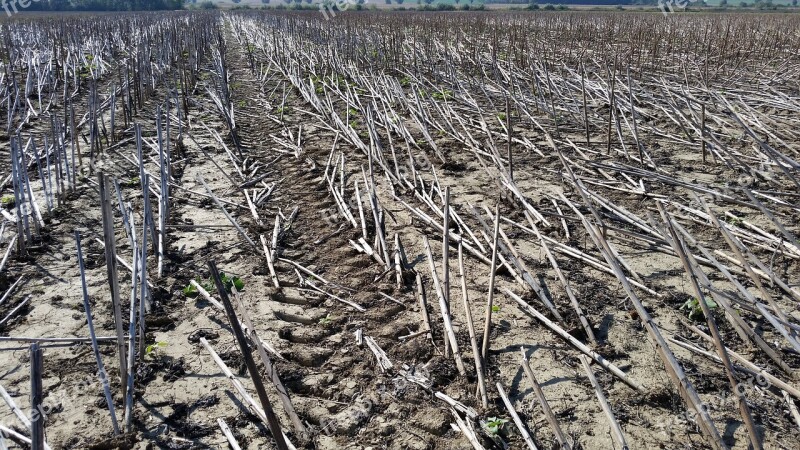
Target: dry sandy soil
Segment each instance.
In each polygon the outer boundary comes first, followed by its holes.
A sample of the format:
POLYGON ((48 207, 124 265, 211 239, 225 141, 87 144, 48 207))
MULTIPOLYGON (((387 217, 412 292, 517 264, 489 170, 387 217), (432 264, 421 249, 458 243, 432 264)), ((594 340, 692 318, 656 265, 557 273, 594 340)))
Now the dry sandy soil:
MULTIPOLYGON (((45 345, 43 382, 47 407, 46 438, 52 449, 228 448, 216 419, 223 418, 243 449, 274 448, 267 426, 249 408, 200 342, 204 337, 255 399, 253 385, 225 314, 201 297, 187 297, 183 291, 191 279, 208 279, 208 260, 245 283, 240 295, 260 337, 270 347, 273 363, 308 434, 302 436, 293 429, 273 386, 266 387, 287 434, 298 448, 339 449, 470 449, 464 434, 452 428, 451 407, 433 394, 438 391, 477 410, 480 422, 496 417, 508 420, 499 436, 513 449, 526 446, 498 395, 496 383, 501 382, 539 448, 559 448, 519 360, 525 354, 572 448, 615 448, 608 423, 580 362, 579 351, 516 305, 503 289, 513 290, 543 314, 548 309, 502 266, 498 272, 486 373, 489 406, 484 409, 475 394, 477 382, 462 295, 466 295, 478 334, 482 333, 489 286, 489 266, 465 251, 466 294, 458 270, 457 245, 450 248, 450 309, 467 375, 460 375, 452 358, 445 357, 442 318, 423 242, 428 237, 441 278, 442 233, 425 224, 396 199, 415 197, 394 191, 381 174, 375 182, 389 240, 399 235, 408 265, 399 288, 394 273, 352 246, 363 233, 340 216, 324 175, 337 134, 276 69, 255 73, 248 68, 246 46, 236 39, 235 23, 220 17, 239 136, 246 154, 237 165, 276 188, 254 217, 236 185, 246 182, 208 129, 218 132, 232 149, 224 122, 200 81, 185 123, 187 138, 172 144, 174 188, 162 278, 155 277, 155 260, 150 258, 153 309, 147 316, 146 344, 161 343, 137 364, 133 430, 114 439, 91 345, 45 345), (288 219, 297 207, 295 219, 283 222, 276 267, 281 289, 273 288, 259 235, 270 241, 276 214, 288 219), (200 174, 231 215, 257 245, 250 247, 198 180, 200 174), (423 281, 433 333, 428 336, 415 286, 417 273, 423 281), (364 308, 364 313, 304 282, 316 280, 285 261, 293 261, 327 280, 316 287, 364 308), (382 369, 367 342, 359 344, 357 335, 372 339, 385 352, 393 367, 382 369), (277 143, 302 128, 300 156, 277 143)), ((101 213, 95 175, 99 170, 119 180, 125 201, 134 202, 136 224, 141 234, 141 195, 131 130, 124 131, 119 145, 82 168, 85 178, 45 220, 46 225, 26 258, 11 258, 0 278, 1 293, 20 276, 24 280, 8 304, 0 305, 0 319, 25 296, 32 296, 27 306, 0 329, 0 335, 22 337, 88 337, 73 232, 81 232, 94 325, 99 336, 114 336, 115 330, 102 240, 101 213)), ((640 393, 594 364, 593 370, 632 449, 707 448, 697 426, 681 418, 686 409, 618 279, 576 259, 555 255, 600 344, 592 347, 643 387, 640 393)), ((695 295, 678 258, 611 230, 608 237, 640 281, 657 294, 636 290, 666 336, 701 342, 680 323, 688 314, 681 306, 695 295)), ((515 198, 499 188, 497 168, 485 169, 472 152, 446 136, 433 136, 447 163, 430 158, 441 188, 449 187, 457 213, 477 234, 483 228, 467 205, 476 205, 491 234, 491 220, 483 210, 498 205, 501 216, 528 227, 515 198)), ((564 203, 559 214, 550 199, 562 194, 579 203, 581 197, 565 183, 560 158, 520 149, 514 160, 516 184, 533 206, 550 213, 551 226, 540 228, 543 234, 601 259, 580 222, 564 203)), ((747 434, 721 366, 673 345, 674 351, 730 447, 747 449, 747 434)), ((528 230, 503 221, 501 228, 530 272, 564 316, 569 334, 586 343, 587 337, 538 239, 528 230)), ((745 391, 767 448, 798 449, 800 434, 779 391, 754 377, 745 391)), ((724 165, 700 161, 695 147, 654 148, 661 173, 679 174, 687 182, 715 188, 752 182, 724 165)), ((0 384, 24 411, 30 411, 29 351, 23 342, 1 342, 0 384)), ((643 217, 658 217, 652 198, 688 198, 688 190, 648 180, 647 195, 596 188, 615 203, 643 217)), ((120 419, 123 405, 115 345, 100 345, 120 419)), ((768 325, 748 319, 793 369, 800 367, 800 359, 768 325)), ((340 142, 348 179, 360 179, 367 156, 340 142)), ((709 226, 682 219, 681 223, 712 249, 728 249, 709 226)), ((796 289, 799 272, 797 259, 777 255, 773 267, 796 289)), ((163 92, 150 98, 141 118, 146 141, 156 136, 151 112, 164 100, 163 92)), ((130 263, 132 252, 119 215, 115 224, 118 255, 130 263)), ((771 222, 755 209, 741 208, 741 219, 774 232, 771 222)), ((794 323, 800 321, 796 301, 768 287, 794 323)), ((127 318, 131 272, 119 265, 123 315, 127 318)), ((781 210, 781 220, 797 236, 799 213, 794 205, 781 210)), ((0 423, 28 435, 10 409, 0 404, 0 423)), ((735 348, 760 366, 772 367, 768 358, 751 346, 735 348)), ((533 129, 518 132, 542 148, 548 146, 544 136, 533 129)), ((737 340, 736 333, 716 312, 723 338, 737 340)), ((727 292, 731 285, 715 272, 711 278, 727 292)), ((563 132, 577 142, 582 138, 581 129, 563 132)), ((721 215, 730 205, 711 205, 721 215)), ((428 190, 434 184, 429 170, 425 176, 428 190)), ((600 131, 592 140, 604 142, 600 131)))

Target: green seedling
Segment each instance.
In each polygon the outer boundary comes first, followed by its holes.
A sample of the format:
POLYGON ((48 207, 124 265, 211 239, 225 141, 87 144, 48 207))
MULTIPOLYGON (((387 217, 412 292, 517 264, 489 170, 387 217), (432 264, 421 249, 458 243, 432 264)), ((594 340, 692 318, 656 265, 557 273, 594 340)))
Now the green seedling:
POLYGON ((329 313, 326 317, 319 319, 319 324, 325 327, 329 326, 332 323, 333 319, 330 315, 329 313))
POLYGON ((492 305, 492 312, 499 313, 501 309, 502 308, 498 305, 492 305))
POLYGON ((726 215, 724 219, 726 223, 727 223, 733 226, 739 227, 742 223, 742 219, 739 218, 734 216, 730 216, 726 215))
MULTIPOLYGON (((192 298, 196 297, 199 293, 198 289, 191 283, 184 287, 183 292, 186 297, 192 298)), ((199 278, 196 278, 196 282, 201 285, 201 287, 207 291, 213 289, 212 285, 205 281, 199 278)))
POLYGON ((167 343, 162 341, 158 341, 145 347, 145 356, 157 356, 158 354, 158 349, 161 348, 167 347, 167 343))
MULTIPOLYGON (((703 313, 702 306, 697 298, 692 298, 685 303, 681 308, 689 310, 688 318, 693 319, 696 317, 702 317, 703 313)), ((716 309, 718 305, 714 301, 710 299, 704 299, 705 304, 707 305, 710 310, 716 309)))
MULTIPOLYGON (((235 287, 237 291, 243 291, 245 284, 239 277, 233 276, 229 276, 221 272, 220 275, 221 280, 227 292, 231 292, 233 287, 235 287)), ((208 292, 215 290, 215 283, 210 278, 205 280, 198 277, 195 280, 202 288, 208 292)), ((183 292, 186 297, 193 298, 199 294, 198 289, 191 283, 184 287, 183 292)))
POLYGON ((229 276, 222 272, 221 271, 220 276, 221 280, 226 290, 229 292, 232 290, 232 287, 235 287, 237 291, 242 291, 245 285, 243 281, 239 277, 233 276, 229 276))
POLYGON ((3 208, 9 209, 15 206, 15 200, 14 196, 9 194, 10 195, 5 195, 1 198, 0 199, 0 206, 1 204, 3 208))
POLYGON ((446 90, 444 90, 440 92, 435 92, 432 94, 432 98, 436 100, 445 100, 453 97, 453 92, 450 90, 444 89, 446 90))
POLYGON ((508 420, 506 419, 495 417, 491 417, 484 423, 484 427, 488 433, 492 436, 497 436, 501 432, 508 420))
POLYGON ((500 121, 505 121, 506 119, 506 115, 503 113, 499 113, 497 117, 500 121))

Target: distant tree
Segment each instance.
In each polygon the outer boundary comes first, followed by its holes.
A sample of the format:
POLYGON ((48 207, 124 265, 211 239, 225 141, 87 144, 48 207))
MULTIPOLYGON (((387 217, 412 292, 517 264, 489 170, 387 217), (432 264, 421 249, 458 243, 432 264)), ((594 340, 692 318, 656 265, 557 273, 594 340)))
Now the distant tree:
POLYGON ((740 2, 739 6, 743 8, 747 8, 749 6, 747 2, 741 1, 743 2, 740 2))
POLYGON ((428 5, 432 4, 433 0, 424 0, 424 2, 428 5))
POLYGON ((797 7, 798 5, 798 0, 792 0, 792 6, 797 7))
POLYGON ((720 0, 719 6, 723 7, 727 7, 728 3, 727 0, 720 0))

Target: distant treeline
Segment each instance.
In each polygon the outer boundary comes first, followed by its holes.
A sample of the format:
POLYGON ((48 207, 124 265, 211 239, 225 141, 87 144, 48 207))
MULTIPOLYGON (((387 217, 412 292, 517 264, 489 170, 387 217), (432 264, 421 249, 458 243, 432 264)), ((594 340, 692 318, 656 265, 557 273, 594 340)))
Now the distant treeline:
POLYGON ((504 4, 539 4, 541 5, 548 4, 581 5, 654 5, 658 3, 658 0, 540 0, 536 1, 526 0, 484 0, 484 3, 489 4, 497 3, 504 4))
POLYGON ((34 0, 30 0, 30 5, 22 9, 18 3, 17 8, 27 11, 149 11, 182 9, 185 0, 39 0, 38 2, 34 0))

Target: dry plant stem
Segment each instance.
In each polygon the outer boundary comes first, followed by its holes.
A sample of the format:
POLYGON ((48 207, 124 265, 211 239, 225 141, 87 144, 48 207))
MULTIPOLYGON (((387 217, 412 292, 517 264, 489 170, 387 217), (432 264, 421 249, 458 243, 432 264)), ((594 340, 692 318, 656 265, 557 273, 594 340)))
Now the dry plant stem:
MULTIPOLYGON (((38 411, 43 402, 43 394, 42 377, 43 365, 42 350, 37 342, 30 345, 30 375, 31 387, 30 402, 34 411, 38 411)), ((31 423, 30 429, 31 437, 31 450, 44 450, 44 417, 39 413, 31 423)))
POLYGON ((702 406, 702 401, 663 337, 658 327, 635 293, 627 278, 623 273, 618 262, 596 229, 584 219, 583 224, 587 231, 597 243, 598 249, 614 272, 632 303, 643 325, 654 344, 670 377, 684 401, 698 416, 700 428, 704 433, 707 442, 712 448, 720 450, 728 448, 722 439, 709 414, 702 406))
POLYGON ((14 291, 15 288, 24 280, 24 276, 20 276, 6 291, 4 295, 0 298, 0 307, 5 302, 14 291))
POLYGON ((33 295, 29 294, 19 304, 6 315, 7 316, 0 321, 0 327, 6 323, 14 317, 18 311, 20 311, 29 301, 33 295))
MULTIPOLYGON (((35 342, 42 343, 65 343, 69 344, 86 343, 90 343, 92 338, 81 338, 75 337, 55 338, 33 337, 26 337, 16 336, 12 337, 0 336, 0 342, 26 342, 31 343, 35 342)), ((117 337, 115 336, 98 336, 95 338, 98 342, 111 343, 116 343, 117 337)), ((123 336, 123 338, 127 340, 129 336, 123 336)))
POLYGON ((429 338, 433 341, 432 330, 430 319, 427 309, 427 303, 424 285, 422 281, 420 273, 416 273, 416 294, 420 309, 420 313, 422 317, 422 321, 429 338))
MULTIPOLYGON (((32 429, 32 423, 25 414, 16 404, 13 399, 3 387, 4 386, 0 385, 0 394, 9 407, 19 420, 25 428, 32 429)), ((43 445, 45 450, 51 450, 45 441, 43 445)), ((44 422, 41 419, 40 422, 44 422)))
POLYGON ((484 375, 484 370, 478 344, 470 307, 466 282, 466 276, 463 259, 463 244, 459 243, 458 253, 459 269, 459 273, 461 280, 461 286, 463 303, 470 339, 476 371, 477 377, 478 390, 480 395, 481 403, 484 409, 488 407, 488 401, 484 375))
POLYGON ((507 149, 508 169, 509 177, 513 182, 514 176, 514 169, 512 149, 511 150, 512 145, 513 131, 512 127, 511 114, 510 103, 507 95, 505 98, 506 123, 507 137, 507 149))
MULTIPOLYGON (((768 345, 761 336, 756 333, 730 306, 724 297, 711 291, 712 295, 726 308, 726 313, 730 308, 731 312, 730 315, 726 314, 726 318, 730 316, 732 323, 737 323, 739 326, 733 325, 737 330, 742 329, 749 339, 765 352, 778 366, 785 373, 794 377, 794 372, 782 359, 775 350, 768 345)), ((695 240, 679 223, 675 222, 674 225, 683 235, 685 239, 702 253, 712 264, 715 267, 750 301, 754 304, 757 302, 746 288, 740 284, 738 280, 732 276, 728 270, 714 258, 712 254, 695 240)), ((710 287, 710 280, 708 283, 708 287, 710 287)))
POLYGON ((492 247, 492 256, 489 277, 489 289, 485 314, 485 320, 481 356, 483 362, 487 361, 491 326, 492 309, 493 305, 495 281, 495 277, 498 247, 499 223, 499 203, 495 208, 495 217, 492 247))
POLYGON ((427 236, 423 236, 424 247, 427 255, 434 284, 439 299, 439 303, 442 314, 445 331, 445 339, 449 341, 451 347, 458 371, 462 376, 466 376, 466 372, 459 349, 457 341, 450 318, 449 309, 441 289, 432 254, 427 236))
MULTIPOLYGON (((445 198, 443 210, 443 258, 442 267, 443 273, 442 292, 444 300, 444 304, 447 309, 446 315, 447 313, 449 317, 450 299, 450 287, 449 264, 449 239, 450 217, 450 190, 449 186, 445 188, 445 198)), ((450 346, 448 341, 446 339, 444 352, 445 354, 445 358, 449 357, 450 346)))
POLYGON ((434 393, 435 397, 445 402, 451 407, 456 410, 462 413, 471 420, 474 420, 478 418, 478 413, 472 408, 452 398, 441 392, 438 391, 434 393))
POLYGON ((16 441, 27 445, 31 445, 31 440, 27 437, 19 433, 12 429, 0 424, 0 440, 5 436, 16 441))
POLYGON ((457 426, 462 433, 468 440, 473 447, 474 450, 485 450, 485 449, 480 442, 476 434, 458 414, 456 410, 451 409, 451 413, 453 416, 457 426))
MULTIPOLYGON (((755 377, 761 377, 777 388, 785 391, 796 398, 800 399, 800 391, 790 385, 762 370, 755 366, 751 367, 752 363, 741 361, 741 366, 734 365, 733 367, 738 371, 742 372, 755 377)), ((701 355, 714 362, 722 364, 721 359, 715 354, 674 338, 667 338, 669 341, 678 346, 696 354, 701 355)), ((702 333, 700 330, 692 329, 696 333, 702 333)), ((705 335, 708 339, 713 346, 710 336, 705 335)), ((736 355, 731 353, 731 357, 736 358, 736 355)))
POLYGON ((277 418, 274 413, 254 360, 250 352, 248 344, 240 325, 233 307, 229 299, 225 286, 222 281, 214 261, 209 261, 208 265, 211 275, 215 282, 218 292, 223 304, 231 326, 243 356, 263 409, 265 413, 268 425, 279 450, 287 450, 288 448, 277 418))
POLYGON ((18 240, 19 235, 15 235, 9 243, 9 244, 3 257, 0 261, 0 272, 2 272, 7 262, 12 249, 14 248, 14 245, 18 240))
POLYGON ((135 373, 135 363, 136 351, 135 353, 136 336, 137 290, 138 286, 137 277, 139 272, 138 257, 139 253, 137 248, 135 232, 135 227, 133 224, 133 214, 129 210, 131 222, 131 238, 133 257, 133 267, 131 281, 132 285, 131 290, 129 320, 129 326, 128 330, 130 338, 128 343, 127 360, 127 366, 128 370, 127 379, 127 386, 124 407, 124 412, 125 430, 130 431, 132 426, 133 412, 133 397, 135 373))
POLYGON ((511 416, 524 441, 530 450, 538 450, 526 427, 517 413, 505 392, 501 382, 497 382, 496 387, 501 398, 507 410, 511 416))
POLYGON ((525 215, 532 228, 535 232, 540 244, 545 251, 546 255, 563 286, 578 317, 586 333, 587 337, 592 344, 598 344, 591 326, 586 318, 580 305, 563 273, 560 269, 557 262, 550 251, 542 236, 531 217, 529 213, 525 211, 525 215))
POLYGON ((218 418, 217 422, 219 426, 226 438, 232 450, 242 450, 238 443, 232 432, 226 423, 222 418, 218 418))
MULTIPOLYGON (((220 369, 249 407, 259 418, 262 422, 268 425, 269 423, 265 412, 246 390, 242 382, 238 379, 214 350, 205 338, 201 337, 200 342, 209 353, 209 354, 220 369)), ((281 433, 289 450, 291 450, 295 448, 282 431, 281 433)))
MULTIPOLYGON (((762 296, 777 314, 781 321, 788 323, 790 322, 785 313, 766 290, 751 266, 745 258, 740 247, 741 243, 723 226, 711 211, 708 205, 705 205, 707 212, 713 223, 728 244, 751 279, 762 295, 762 296)), ((796 350, 800 352, 800 346, 795 337, 796 335, 792 329, 787 329, 778 323, 771 321, 773 325, 796 350)), ((743 251, 747 252, 746 247, 743 251)), ((764 316, 769 319, 768 315, 764 316)))
POLYGON ((621 428, 614 415, 613 411, 604 394, 590 366, 590 359, 584 355, 580 355, 581 362, 586 372, 590 382, 595 391, 597 397, 602 409, 608 420, 612 433, 612 438, 620 450, 628 450, 628 446, 621 428))
POLYGON ((602 367, 634 389, 640 392, 645 392, 643 386, 631 379, 617 367, 612 363, 606 360, 603 356, 592 350, 587 346, 572 336, 566 331, 543 315, 510 290, 505 288, 506 294, 516 301, 522 310, 530 314, 551 330, 560 336, 579 351, 590 357, 602 367))
POLYGON ((670 242, 678 255, 684 267, 685 272, 689 275, 692 287, 706 319, 707 325, 711 333, 716 350, 722 361, 731 389, 736 395, 741 416, 747 428, 752 448, 758 450, 762 448, 761 440, 745 397, 741 391, 737 388, 738 382, 714 318, 699 285, 689 258, 686 253, 683 242, 677 234, 672 224, 672 220, 665 210, 662 203, 656 203, 670 235, 670 242))
POLYGON ((616 109, 616 100, 614 97, 614 89, 616 88, 617 74, 617 57, 618 56, 614 55, 614 69, 611 75, 611 92, 609 95, 608 120, 608 125, 606 135, 606 154, 611 154, 611 120, 614 116, 614 112, 616 109))
POLYGON ((108 186, 103 172, 98 172, 98 182, 100 193, 105 255, 107 271, 107 276, 111 293, 112 308, 117 336, 117 349, 119 361, 119 371, 121 376, 122 398, 127 397, 127 358, 124 339, 123 341, 124 332, 120 300, 120 291, 117 270, 116 247, 113 225, 113 217, 111 203, 108 193, 108 186))
POLYGON ((273 283, 274 287, 280 288, 279 281, 274 266, 274 259, 271 251, 267 244, 266 240, 264 235, 260 235, 260 239, 262 246, 267 262, 268 268, 270 272, 270 276, 273 283))
POLYGON ((107 373, 104 367, 97 342, 93 321, 87 286, 85 278, 85 272, 79 232, 75 230, 75 237, 82 288, 83 299, 83 303, 87 320, 87 324, 92 341, 92 346, 98 369, 98 375, 100 379, 111 418, 114 434, 118 435, 120 431, 116 416, 114 405, 107 373))
POLYGON ((248 236, 235 219, 233 219, 216 196, 211 189, 206 183, 201 174, 197 174, 197 179, 203 185, 207 192, 212 198, 216 204, 220 209, 228 220, 235 226, 237 230, 240 234, 252 247, 256 249, 258 248, 254 241, 248 236))
POLYGON ((786 402, 792 416, 799 429, 800 427, 800 412, 794 402, 791 398, 786 391, 782 391, 782 394, 786 402))
POLYGON ((524 348, 520 348, 522 356, 521 365, 524 371, 532 385, 539 404, 543 411, 548 422, 553 430, 562 450, 571 450, 571 445, 564 434, 542 391, 541 387, 537 381, 528 361, 524 348))
POLYGON ((394 253, 394 263, 396 274, 396 288, 401 289, 404 283, 403 274, 404 265, 402 261, 402 253, 401 246, 398 233, 395 233, 394 238, 395 236, 394 242, 395 246, 394 253))
MULTIPOLYGON (((753 375, 762 376, 766 379, 773 385, 788 392, 800 401, 800 389, 793 386, 776 377, 748 360, 741 355, 727 348, 728 355, 742 364, 742 369, 753 375)), ((713 338, 695 326, 691 324, 686 320, 681 320, 682 324, 706 341, 713 345, 713 338)), ((716 362, 721 363, 719 356, 711 354, 716 362)))
POLYGON ((232 290, 242 317, 242 321, 245 325, 251 341, 257 349, 266 373, 268 377, 276 389, 282 404, 286 413, 292 422, 295 429, 299 436, 305 438, 306 430, 297 414, 289 397, 288 392, 281 381, 277 371, 268 355, 263 345, 259 345, 261 341, 255 329, 245 306, 234 286, 232 290))

